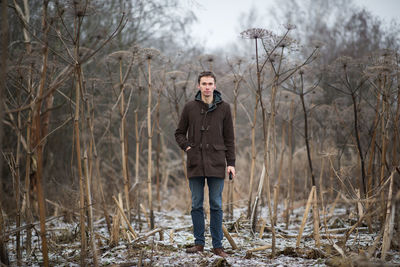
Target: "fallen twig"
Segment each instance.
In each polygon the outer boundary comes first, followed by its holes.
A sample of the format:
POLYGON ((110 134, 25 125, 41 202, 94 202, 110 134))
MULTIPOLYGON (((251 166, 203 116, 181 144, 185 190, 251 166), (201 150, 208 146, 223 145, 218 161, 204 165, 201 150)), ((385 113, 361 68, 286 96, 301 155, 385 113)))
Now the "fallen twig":
POLYGON ((161 232, 164 230, 161 228, 157 228, 147 233, 142 236, 138 237, 134 240, 133 241, 134 243, 147 238, 150 236, 155 234, 156 233, 161 232))

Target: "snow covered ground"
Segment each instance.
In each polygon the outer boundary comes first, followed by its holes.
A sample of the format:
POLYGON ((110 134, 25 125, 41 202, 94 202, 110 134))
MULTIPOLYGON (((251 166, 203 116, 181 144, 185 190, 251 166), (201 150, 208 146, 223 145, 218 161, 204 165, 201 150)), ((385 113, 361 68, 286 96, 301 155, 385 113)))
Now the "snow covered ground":
MULTIPOLYGON (((145 220, 141 224, 141 231, 138 223, 132 225, 142 238, 140 241, 128 240, 125 228, 121 230, 122 234, 118 245, 111 248, 108 244, 109 235, 104 218, 95 222, 96 241, 100 266, 238 266, 334 266, 339 264, 350 265, 356 261, 361 266, 362 262, 379 263, 380 242, 373 256, 367 259, 366 254, 367 249, 372 246, 380 229, 371 235, 365 225, 360 225, 349 237, 343 252, 346 257, 342 257, 335 247, 343 247, 340 243, 345 233, 357 221, 349 216, 349 209, 339 208, 335 210, 334 216, 327 221, 328 230, 323 223, 320 227, 321 241, 321 247, 316 249, 313 233, 312 213, 309 215, 299 248, 296 249, 296 241, 303 214, 304 208, 295 209, 291 217, 291 223, 286 231, 282 216, 278 216, 278 221, 276 227, 276 257, 271 259, 271 248, 249 253, 251 249, 271 244, 271 232, 266 229, 261 239, 259 235, 260 226, 258 224, 255 235, 251 233, 249 220, 245 219, 245 209, 235 209, 233 221, 223 223, 228 230, 239 249, 233 250, 227 239, 222 240, 224 247, 229 256, 226 260, 213 254, 211 250, 211 238, 207 229, 205 252, 196 254, 187 254, 184 249, 195 242, 191 232, 191 217, 179 211, 161 212, 155 212, 155 225, 163 231, 147 237, 143 236, 150 231, 145 220)), ((60 217, 47 222, 49 255, 51 266, 80 266, 80 237, 78 221, 71 223, 62 222, 64 218, 60 217)), ((23 249, 22 266, 41 266, 42 256, 40 248, 39 227, 35 226, 33 233, 32 255, 27 255, 23 249)), ((9 258, 12 266, 17 266, 16 258, 15 235, 13 235, 8 243, 9 258)), ((385 263, 400 266, 400 251, 391 250, 385 263)), ((269 222, 267 209, 261 209, 260 218, 267 219, 267 228, 269 228, 269 222)), ((93 265, 91 252, 89 252, 87 262, 89 267, 93 265)), ((21 234, 24 248, 26 234, 24 230, 21 234)))

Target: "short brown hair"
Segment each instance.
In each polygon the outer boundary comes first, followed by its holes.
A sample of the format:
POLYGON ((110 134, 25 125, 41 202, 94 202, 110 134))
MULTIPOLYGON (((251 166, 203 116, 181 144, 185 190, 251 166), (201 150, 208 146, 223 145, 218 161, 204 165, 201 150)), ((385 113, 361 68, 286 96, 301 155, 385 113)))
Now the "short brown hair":
POLYGON ((214 83, 216 83, 216 77, 214 73, 210 71, 205 71, 201 72, 198 76, 198 84, 200 84, 200 81, 202 77, 212 77, 214 79, 214 83))

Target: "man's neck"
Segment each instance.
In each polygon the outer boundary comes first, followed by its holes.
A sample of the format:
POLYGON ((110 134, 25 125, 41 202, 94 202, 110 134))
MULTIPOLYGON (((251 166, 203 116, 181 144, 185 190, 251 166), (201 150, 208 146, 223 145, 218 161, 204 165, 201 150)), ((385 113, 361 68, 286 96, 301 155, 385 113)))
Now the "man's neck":
POLYGON ((213 96, 208 97, 204 97, 202 94, 202 98, 201 96, 203 102, 207 104, 211 104, 213 101, 213 96))

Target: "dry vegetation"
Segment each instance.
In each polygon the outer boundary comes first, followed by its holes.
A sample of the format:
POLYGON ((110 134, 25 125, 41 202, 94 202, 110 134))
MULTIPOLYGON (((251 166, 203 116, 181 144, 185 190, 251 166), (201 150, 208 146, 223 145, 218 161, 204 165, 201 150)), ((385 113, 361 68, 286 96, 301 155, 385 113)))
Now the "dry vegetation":
POLYGON ((386 29, 367 12, 335 7, 325 1, 315 1, 321 10, 339 11, 349 16, 335 18, 333 25, 348 35, 339 35, 315 13, 309 14, 314 20, 307 25, 288 10, 286 15, 299 25, 286 24, 279 33, 252 27, 242 32, 243 55, 228 58, 207 54, 185 42, 185 25, 190 23, 190 14, 172 16, 179 8, 178 1, 148 1, 106 2, 66 1, 64 6, 52 1, 34 2, 13 0, 1 2, 2 21, 0 139, 1 150, 0 217, 0 263, 14 265, 51 266, 55 265, 176 266, 262 266, 266 264, 352 266, 400 264, 400 190, 400 61, 398 32, 386 29), (225 218, 224 222, 225 246, 232 257, 226 260, 218 259, 207 250, 203 255, 188 256, 182 249, 193 241, 190 232, 190 203, 184 154, 175 143, 173 135, 182 107, 196 93, 196 73, 205 69, 217 72, 217 88, 232 106, 236 136, 237 162, 237 178, 233 181, 226 180, 224 195, 225 218), (178 34, 172 40, 170 28, 178 34))

